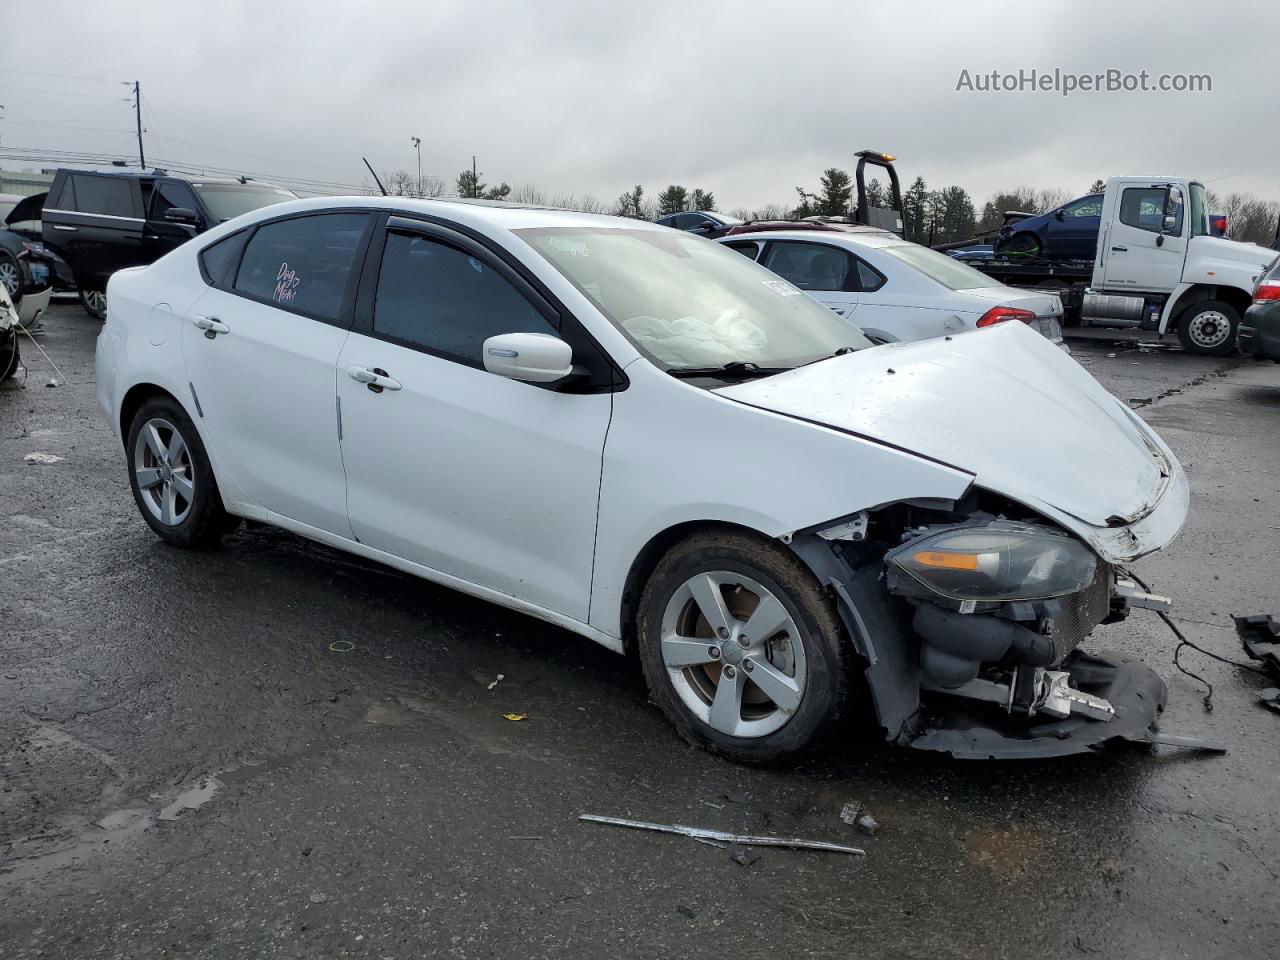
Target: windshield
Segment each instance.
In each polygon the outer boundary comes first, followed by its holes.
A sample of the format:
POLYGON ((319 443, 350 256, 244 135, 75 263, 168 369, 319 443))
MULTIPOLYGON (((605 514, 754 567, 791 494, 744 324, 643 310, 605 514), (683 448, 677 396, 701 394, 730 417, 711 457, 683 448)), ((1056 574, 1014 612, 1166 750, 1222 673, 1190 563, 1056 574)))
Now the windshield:
POLYGON ((879 248, 883 253, 903 262, 914 268, 936 282, 952 290, 963 290, 996 286, 995 280, 960 262, 954 258, 917 244, 906 243, 886 246, 879 248))
POLYGON ((263 207, 297 198, 297 194, 282 188, 258 184, 222 183, 192 183, 194 187, 213 216, 220 221, 225 221, 263 207))
POLYGON ((648 358, 663 369, 719 368, 727 364, 753 364, 763 369, 791 368, 833 355, 838 350, 871 346, 865 335, 794 286, 732 250, 705 239, 667 231, 618 228, 534 228, 515 231, 593 303, 648 358))
POLYGON ((1194 182, 1190 184, 1191 209, 1191 236, 1206 236, 1210 235, 1207 210, 1206 189, 1202 184, 1194 182))

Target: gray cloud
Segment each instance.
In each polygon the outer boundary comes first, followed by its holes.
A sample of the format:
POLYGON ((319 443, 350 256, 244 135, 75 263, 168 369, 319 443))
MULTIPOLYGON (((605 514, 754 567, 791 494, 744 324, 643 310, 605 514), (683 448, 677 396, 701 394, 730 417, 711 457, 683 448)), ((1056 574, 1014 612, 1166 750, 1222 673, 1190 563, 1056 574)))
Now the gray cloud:
MULTIPOLYGON (((905 179, 921 174, 933 185, 962 184, 980 201, 997 188, 1019 184, 1081 192, 1096 178, 1130 172, 1200 175, 1217 191, 1248 190, 1273 198, 1279 194, 1270 5, 1221 1, 1204 13, 1158 3, 996 4, 801 2, 597 3, 384 2, 341 6, 294 2, 82 4, 45 0, 38 15, 4 14, 0 62, 6 68, 143 82, 151 157, 298 177, 361 183, 364 153, 381 169, 416 169, 410 135, 422 136, 424 172, 452 179, 476 154, 486 179, 612 198, 636 182, 655 192, 672 181, 714 190, 722 208, 792 201, 796 184, 814 186, 824 166, 852 166, 852 152, 867 146, 896 153, 905 179), (1058 68, 1085 74, 1108 69, 1212 74, 1212 93, 1125 94, 967 93, 954 90, 960 73, 1058 68)), ((129 109, 125 104, 56 92, 126 96, 125 87, 0 71, 0 144, 123 153, 131 150, 129 109)))

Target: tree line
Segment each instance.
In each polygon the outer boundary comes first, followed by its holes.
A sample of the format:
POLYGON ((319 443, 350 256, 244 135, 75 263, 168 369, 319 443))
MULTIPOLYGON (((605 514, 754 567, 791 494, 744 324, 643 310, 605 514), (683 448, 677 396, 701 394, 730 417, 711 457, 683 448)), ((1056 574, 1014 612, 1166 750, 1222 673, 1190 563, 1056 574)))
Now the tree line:
MULTIPOLYGON (((1080 196, 1102 192, 1106 182, 1098 178, 1081 194, 1065 188, 1039 189, 1023 185, 996 191, 978 209, 970 193, 959 184, 933 188, 919 175, 902 194, 903 234, 908 240, 932 246, 986 235, 1001 226, 1006 210, 1037 214, 1049 212, 1080 196)), ((640 183, 620 194, 612 204, 591 194, 547 193, 531 185, 510 186, 505 181, 493 187, 481 181, 482 173, 462 170, 454 181, 454 196, 541 205, 648 220, 686 210, 717 210, 713 191, 671 183, 651 200, 640 183)), ((791 203, 770 203, 757 208, 737 207, 725 212, 743 220, 796 219, 814 216, 847 216, 856 205, 856 187, 853 177, 843 169, 832 167, 822 171, 816 190, 796 186, 797 200, 791 203)), ((1268 245, 1275 239, 1280 203, 1240 192, 1222 195, 1209 191, 1208 212, 1227 215, 1229 238, 1268 245)), ((436 197, 445 196, 448 185, 442 177, 424 177, 421 182, 406 170, 383 173, 382 182, 391 195, 436 197)), ((891 188, 875 177, 866 183, 867 201, 870 207, 888 208, 892 206, 891 188)))

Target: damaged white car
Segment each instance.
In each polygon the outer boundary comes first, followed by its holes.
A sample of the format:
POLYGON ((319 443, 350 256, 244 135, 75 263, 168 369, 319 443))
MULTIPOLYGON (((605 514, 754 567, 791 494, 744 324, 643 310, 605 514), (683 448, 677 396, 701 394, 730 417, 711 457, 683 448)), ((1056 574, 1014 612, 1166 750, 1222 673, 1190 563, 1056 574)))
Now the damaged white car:
POLYGON ((215 539, 239 517, 251 518, 525 612, 621 651, 635 647, 654 698, 686 739, 742 762, 769 762, 813 745, 834 730, 853 700, 868 697, 890 741, 965 756, 1048 756, 1151 735, 1167 694, 1162 680, 1140 662, 1080 646, 1099 624, 1121 620, 1131 605, 1158 604, 1123 579, 1122 564, 1168 545, 1188 512, 1188 483, 1174 455, 1153 431, 1045 338, 1017 323, 920 342, 875 346, 843 320, 761 266, 713 242, 635 221, 500 204, 356 198, 289 202, 223 224, 151 265, 114 274, 97 359, 98 400, 120 440, 140 514, 163 539, 182 546, 215 539))

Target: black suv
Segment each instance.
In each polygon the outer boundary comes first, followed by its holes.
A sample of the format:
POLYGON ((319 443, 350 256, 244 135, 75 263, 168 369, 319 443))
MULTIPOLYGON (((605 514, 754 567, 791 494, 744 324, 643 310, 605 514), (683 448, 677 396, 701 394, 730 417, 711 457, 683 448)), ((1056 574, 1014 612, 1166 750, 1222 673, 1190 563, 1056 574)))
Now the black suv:
POLYGON ((270 204, 297 198, 291 191, 266 183, 240 179, 200 178, 171 174, 163 170, 105 172, 59 169, 45 201, 42 219, 42 234, 45 245, 64 259, 73 271, 83 307, 97 319, 106 317, 106 282, 114 270, 149 264, 192 237, 221 222, 270 204))

